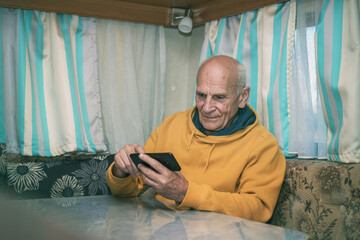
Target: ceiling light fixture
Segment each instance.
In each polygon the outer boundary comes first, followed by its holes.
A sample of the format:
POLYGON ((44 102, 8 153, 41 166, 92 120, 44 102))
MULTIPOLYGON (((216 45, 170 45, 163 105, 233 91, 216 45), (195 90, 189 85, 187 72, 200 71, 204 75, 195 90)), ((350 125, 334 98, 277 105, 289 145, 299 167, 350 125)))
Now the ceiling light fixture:
POLYGON ((171 26, 174 27, 178 27, 179 31, 186 34, 190 33, 192 31, 193 23, 191 18, 192 14, 191 10, 189 9, 176 8, 172 8, 171 26))

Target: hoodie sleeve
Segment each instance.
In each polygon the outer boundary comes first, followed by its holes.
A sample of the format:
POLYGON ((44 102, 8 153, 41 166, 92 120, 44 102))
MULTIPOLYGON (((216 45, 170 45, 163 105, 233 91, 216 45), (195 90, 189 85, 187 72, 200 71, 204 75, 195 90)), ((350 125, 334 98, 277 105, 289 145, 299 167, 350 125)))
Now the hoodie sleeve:
MULTIPOLYGON (((117 196, 124 197, 133 197, 137 196, 142 193, 145 189, 144 182, 141 176, 135 178, 131 176, 129 176, 125 178, 118 178, 113 175, 113 171, 114 163, 112 163, 108 169, 106 173, 106 180, 112 194, 117 196)), ((155 130, 151 135, 149 139, 147 141, 144 147, 145 151, 148 152, 152 152, 154 151, 157 137, 155 130)))
POLYGON ((193 182, 189 182, 188 190, 183 201, 178 207, 189 207, 197 210, 212 211, 247 219, 263 222, 267 222, 271 217, 276 204, 277 200, 285 174, 286 160, 275 139, 269 139, 256 147, 254 151, 249 155, 247 164, 239 178, 239 183, 235 193, 215 191, 205 184, 198 184, 193 182))
POLYGON ((113 175, 112 170, 114 166, 113 162, 108 169, 106 173, 106 180, 112 194, 117 196, 124 197, 133 197, 137 196, 144 191, 144 184, 143 180, 140 176, 136 178, 132 177, 131 175, 127 177, 123 178, 118 178, 113 175))

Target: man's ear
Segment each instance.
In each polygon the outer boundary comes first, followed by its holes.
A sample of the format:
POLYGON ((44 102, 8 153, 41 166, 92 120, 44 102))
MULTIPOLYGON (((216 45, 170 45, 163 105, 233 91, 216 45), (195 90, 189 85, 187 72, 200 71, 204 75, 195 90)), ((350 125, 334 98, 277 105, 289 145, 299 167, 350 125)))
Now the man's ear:
POLYGON ((240 94, 239 99, 239 108, 244 108, 249 97, 250 93, 250 88, 251 87, 247 86, 243 88, 240 94))

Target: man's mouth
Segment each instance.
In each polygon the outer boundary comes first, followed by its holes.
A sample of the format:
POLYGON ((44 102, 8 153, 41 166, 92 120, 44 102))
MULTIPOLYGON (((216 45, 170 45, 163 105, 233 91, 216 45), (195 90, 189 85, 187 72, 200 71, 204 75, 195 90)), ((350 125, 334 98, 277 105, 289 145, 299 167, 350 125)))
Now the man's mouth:
POLYGON ((212 120, 219 118, 216 116, 210 116, 203 115, 201 116, 205 119, 212 120))

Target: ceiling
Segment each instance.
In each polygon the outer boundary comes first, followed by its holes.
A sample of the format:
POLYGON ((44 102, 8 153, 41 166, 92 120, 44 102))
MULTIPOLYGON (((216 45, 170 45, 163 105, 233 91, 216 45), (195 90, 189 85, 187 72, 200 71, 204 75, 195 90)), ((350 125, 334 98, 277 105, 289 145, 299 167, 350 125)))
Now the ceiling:
POLYGON ((0 0, 0 6, 14 8, 30 9, 44 11, 72 14, 76 15, 118 20, 150 24, 161 25, 171 27, 171 8, 175 7, 182 8, 188 8, 192 10, 193 25, 200 25, 212 20, 234 15, 247 11, 260 8, 264 6, 288 0, 0 0))

